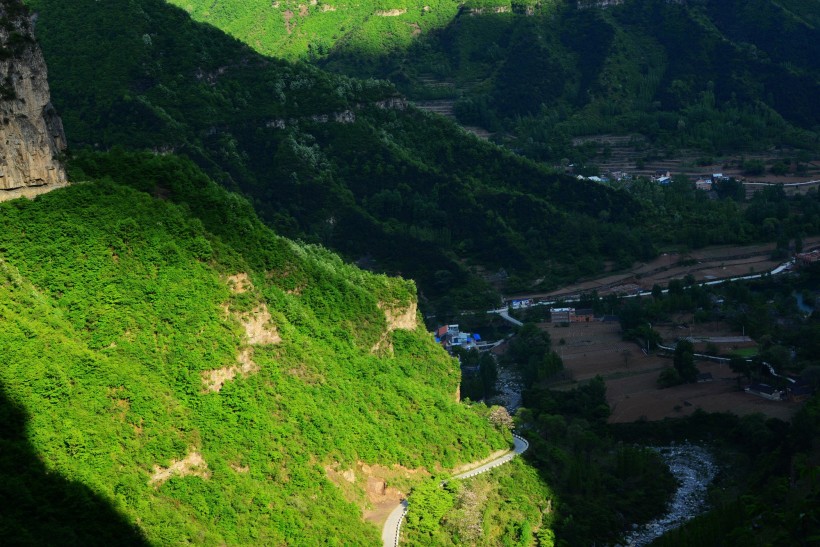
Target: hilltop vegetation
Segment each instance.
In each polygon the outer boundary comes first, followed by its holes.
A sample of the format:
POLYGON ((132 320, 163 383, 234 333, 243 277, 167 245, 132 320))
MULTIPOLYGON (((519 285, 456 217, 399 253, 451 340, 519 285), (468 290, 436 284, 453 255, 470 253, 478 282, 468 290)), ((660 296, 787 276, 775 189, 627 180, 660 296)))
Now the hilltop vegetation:
POLYGON ((340 46, 361 56, 376 56, 388 51, 409 46, 415 36, 444 25, 459 11, 460 3, 453 0, 416 1, 398 0, 394 2, 385 1, 353 2, 349 0, 309 1, 282 0, 273 2, 262 0, 215 2, 203 0, 168 0, 173 4, 187 11, 194 19, 213 25, 246 42, 262 54, 293 60, 323 58, 340 46))
POLYGON ((602 9, 573 1, 513 2, 506 0, 481 0, 466 2, 319 2, 221 2, 217 5, 203 0, 170 0, 199 20, 221 28, 259 51, 275 57, 308 60, 348 75, 387 77, 412 98, 453 98, 458 120, 499 133, 509 145, 533 157, 553 161, 565 158, 584 161, 592 151, 572 148, 572 137, 601 133, 637 134, 670 150, 684 146, 712 154, 785 145, 816 149, 820 111, 817 107, 820 9, 816 3, 774 0, 669 2, 664 0, 632 0, 602 9))
POLYGON ((0 344, 6 362, 0 371, 3 421, 3 534, 6 542, 42 544, 60 536, 68 543, 93 544, 108 536, 136 543, 261 544, 377 544, 379 531, 360 517, 365 495, 348 499, 329 480, 325 468, 352 469, 360 462, 437 470, 482 457, 510 442, 492 427, 480 405, 470 408, 455 403, 459 369, 418 324, 412 282, 361 272, 320 247, 297 245, 275 235, 258 220, 245 200, 218 187, 189 162, 172 156, 120 155, 87 158, 81 169, 114 164, 127 186, 107 179, 74 185, 31 201, 19 200, 0 205, 3 230, 0 234, 0 314, 4 318, 0 344))
POLYGON ((407 107, 387 82, 333 76, 309 66, 265 58, 213 28, 195 23, 183 12, 159 0, 109 2, 33 0, 29 3, 38 13, 38 33, 49 65, 54 102, 62 114, 72 148, 120 146, 186 154, 224 186, 247 194, 262 219, 282 235, 324 245, 380 271, 400 273, 417 281, 425 298, 438 300, 443 310, 454 307, 478 309, 497 304, 495 293, 479 274, 494 274, 503 268, 513 286, 540 277, 546 285, 599 271, 607 259, 627 263, 654 253, 650 239, 641 231, 637 206, 627 194, 571 179, 467 135, 452 123, 407 107))
MULTIPOLYGON (((403 275, 417 281, 424 306, 445 320, 459 310, 497 306, 498 293, 550 289, 562 283, 654 256, 658 245, 736 243, 813 233, 817 224, 792 225, 779 208, 774 223, 753 222, 730 198, 714 202, 682 185, 667 190, 637 185, 616 190, 571 178, 468 135, 450 122, 409 107, 388 82, 335 76, 308 65, 267 58, 209 26, 193 22, 185 12, 158 0, 109 2, 29 0, 38 13, 38 30, 49 65, 55 104, 62 113, 73 150, 119 146, 187 155, 223 186, 247 194, 262 220, 282 235, 326 246, 373 270, 403 275)), ((633 1, 615 10, 578 10, 559 4, 545 4, 527 14, 461 15, 453 28, 421 39, 401 70, 407 73, 402 90, 427 71, 422 64, 444 58, 431 39, 463 49, 445 64, 481 80, 485 99, 467 93, 461 102, 478 101, 493 109, 492 97, 506 100, 512 135, 521 135, 520 150, 538 158, 571 157, 577 152, 565 146, 587 114, 623 128, 620 121, 670 119, 663 98, 650 116, 632 116, 628 88, 647 85, 644 104, 656 104, 670 70, 696 83, 694 104, 715 104, 695 115, 715 136, 765 142, 763 133, 783 138, 808 134, 793 131, 768 107, 754 106, 766 116, 745 118, 758 129, 745 133, 730 115, 731 130, 711 115, 722 109, 722 68, 700 64, 694 56, 679 68, 648 38, 625 24, 640 25, 658 16, 652 27, 681 19, 694 26, 700 19, 668 11, 695 8, 633 1), (554 104, 569 116, 545 124, 539 89, 555 93, 554 104), (653 79, 627 68, 619 81, 613 63, 636 62, 638 50, 651 57, 645 64, 653 79), (622 114, 594 110, 611 99, 615 89, 623 89, 622 114), (706 70, 712 70, 713 92, 699 88, 706 70), (479 69, 479 57, 491 49, 498 58, 479 69), (596 68, 607 67, 607 82, 630 82, 631 87, 597 83, 605 75, 596 68), (573 59, 578 59, 584 76, 573 76, 573 59), (540 133, 527 136, 516 129, 528 127, 540 133), (485 39, 494 39, 504 50, 487 46, 485 39), (580 84, 599 91, 584 96, 580 84), (560 124, 576 124, 576 129, 561 130, 560 124), (536 71, 526 63, 547 63, 536 71), (618 59, 600 56, 618 50, 618 59), (510 87, 495 92, 488 85, 510 87)), ((808 57, 791 72, 804 79, 811 77, 808 57)), ((810 119, 812 103, 793 117, 810 119)), ((752 103, 737 99, 741 114, 752 103)), ((239 4, 222 2, 220 11, 239 4)))
POLYGON ((820 33, 816 25, 820 10, 815 3, 780 3, 770 0, 757 0, 753 2, 632 0, 615 7, 578 9, 575 2, 541 4, 539 8, 498 13, 460 13, 448 26, 420 37, 407 51, 368 62, 340 47, 333 51, 325 65, 343 73, 388 77, 413 98, 453 98, 455 115, 465 124, 481 126, 500 135, 506 143, 532 157, 556 162, 563 158, 584 162, 595 150, 573 148, 572 137, 605 133, 638 134, 652 145, 674 150, 685 146, 709 155, 787 145, 816 150, 820 111, 814 98, 820 91, 817 62, 820 33))

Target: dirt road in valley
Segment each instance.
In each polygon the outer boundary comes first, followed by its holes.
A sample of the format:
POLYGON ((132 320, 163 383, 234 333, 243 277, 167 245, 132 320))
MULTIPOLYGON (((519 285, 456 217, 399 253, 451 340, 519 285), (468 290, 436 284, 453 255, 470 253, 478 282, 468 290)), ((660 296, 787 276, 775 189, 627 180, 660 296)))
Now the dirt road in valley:
MULTIPOLYGON (((663 254, 652 261, 635 264, 630 270, 583 281, 549 292, 535 293, 504 297, 507 301, 515 299, 555 299, 576 297, 583 293, 596 290, 600 297, 611 293, 628 294, 640 291, 650 291, 655 284, 665 287, 670 280, 683 278, 689 274, 698 282, 705 282, 757 273, 770 272, 780 264, 783 260, 772 260, 771 255, 775 248, 775 243, 743 246, 724 246, 704 248, 683 254, 672 252, 663 254)), ((820 246, 820 237, 812 237, 804 239, 804 247, 807 251, 820 246)))

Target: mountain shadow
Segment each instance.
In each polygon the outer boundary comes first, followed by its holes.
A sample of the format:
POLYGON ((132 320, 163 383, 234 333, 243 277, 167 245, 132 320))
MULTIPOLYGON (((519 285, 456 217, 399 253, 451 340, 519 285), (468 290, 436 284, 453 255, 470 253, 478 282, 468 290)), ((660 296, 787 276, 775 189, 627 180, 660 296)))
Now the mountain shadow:
POLYGON ((129 522, 104 499, 83 484, 66 479, 48 470, 26 437, 26 425, 28 417, 24 409, 11 400, 0 385, 0 536, 4 545, 125 545, 132 546, 149 545, 140 530, 129 522))

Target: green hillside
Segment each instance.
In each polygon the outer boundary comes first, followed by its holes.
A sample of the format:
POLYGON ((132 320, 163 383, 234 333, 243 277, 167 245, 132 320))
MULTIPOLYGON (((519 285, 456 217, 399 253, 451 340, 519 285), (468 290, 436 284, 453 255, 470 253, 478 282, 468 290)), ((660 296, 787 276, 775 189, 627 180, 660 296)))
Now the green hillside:
MULTIPOLYGON (((458 309, 485 309, 498 304, 498 292, 541 290, 654 256, 660 245, 733 243, 790 238, 815 231, 814 223, 772 230, 748 217, 732 200, 710 201, 683 187, 658 189, 640 186, 617 190, 565 176, 465 133, 450 121, 412 108, 383 80, 358 80, 263 56, 211 26, 197 23, 184 11, 159 0, 109 2, 29 0, 38 15, 37 29, 49 66, 54 102, 63 116, 72 149, 123 147, 187 155, 222 185, 247 195, 263 221, 284 236, 321 244, 370 269, 415 279, 424 307, 445 320, 458 309)), ((681 42, 663 44, 640 29, 666 25, 663 40, 672 40, 672 23, 684 24, 679 40, 698 34, 705 20, 677 11, 695 7, 633 1, 613 10, 579 10, 555 3, 521 13, 461 13, 453 25, 416 43, 397 74, 386 57, 385 71, 411 93, 421 92, 417 83, 435 65, 452 72, 458 85, 470 90, 455 105, 464 120, 484 124, 489 111, 518 151, 543 159, 582 156, 589 153, 568 147, 572 134, 633 129, 675 144, 724 140, 728 146, 805 143, 812 138, 764 103, 737 95, 736 107, 726 108, 724 80, 751 94, 756 70, 736 71, 738 57, 727 57, 732 41, 712 40, 711 60, 726 59, 732 71, 698 61, 705 44, 673 64, 669 52, 681 42), (678 73, 691 103, 666 106, 669 71, 678 73), (553 110, 539 108, 541 92, 551 94, 553 110)), ((784 89, 793 89, 790 78, 811 79, 811 57, 803 56, 783 75, 784 89)), ((815 106, 798 96, 788 102, 807 124, 815 106)), ((327 62, 349 67, 346 56, 342 47, 327 62)), ((769 63, 769 77, 778 79, 784 64, 769 63)), ((793 32, 811 33, 805 14, 793 32)), ((117 177, 116 169, 97 173, 117 177)))
POLYGON ((186 154, 223 185, 248 195, 261 218, 281 235, 323 244, 378 271, 398 273, 416 280, 425 299, 447 300, 462 308, 481 309, 496 304, 496 294, 480 276, 505 271, 512 287, 539 278, 546 286, 602 270, 605 259, 626 263, 654 254, 651 238, 641 230, 638 204, 627 194, 564 176, 468 135, 452 123, 409 107, 385 81, 355 80, 329 74, 309 66, 265 58, 213 28, 193 22, 186 13, 159 0, 109 2, 33 0, 29 4, 38 12, 38 34, 49 66, 54 104, 61 112, 72 149, 122 147, 186 154))
POLYGON ((820 114, 815 98, 820 90, 817 61, 820 57, 817 2, 755 2, 631 0, 615 7, 577 9, 575 1, 526 13, 461 13, 443 29, 422 36, 408 50, 365 63, 341 46, 332 52, 325 66, 344 73, 388 77, 413 98, 453 98, 455 115, 465 124, 482 126, 532 157, 555 162, 563 158, 583 161, 590 152, 571 147, 572 137, 599 134, 636 134, 669 150, 687 146, 711 154, 764 149, 777 145, 817 149, 820 114))
POLYGON ((338 2, 320 3, 169 0, 196 19, 222 29, 261 52, 275 57, 310 60, 347 75, 388 78, 413 99, 453 99, 458 120, 498 133, 499 139, 535 158, 554 161, 566 158, 584 161, 591 151, 572 148, 571 137, 604 133, 638 134, 657 146, 695 148, 710 154, 764 149, 777 144, 817 149, 820 112, 814 99, 820 91, 818 75, 820 6, 815 2, 783 0, 669 2, 664 0, 631 0, 604 9, 596 7, 597 2, 480 0, 468 2, 338 2))
POLYGON ((0 467, 3 477, 0 527, 6 544, 113 544, 149 542, 153 544, 377 544, 380 532, 361 518, 367 476, 357 475, 348 490, 338 489, 328 478, 329 469, 357 470, 357 463, 439 471, 508 446, 506 436, 492 428, 483 409, 456 404, 459 368, 419 325, 412 282, 361 272, 320 247, 297 245, 275 235, 256 218, 246 201, 219 188, 187 161, 168 156, 118 154, 96 159, 118 164, 121 173, 136 173, 126 186, 105 180, 77 184, 30 201, 20 200, 0 204, 0 284, 2 417, 0 467))
POLYGON ((204 0, 168 0, 173 4, 187 11, 195 19, 215 26, 244 41, 263 54, 292 60, 323 58, 335 49, 342 47, 363 56, 377 56, 391 50, 406 47, 420 34, 443 26, 453 18, 463 3, 455 0, 438 0, 434 1, 382 0, 363 2, 354 2, 349 0, 305 1, 282 0, 271 2, 263 0, 213 2, 204 0))

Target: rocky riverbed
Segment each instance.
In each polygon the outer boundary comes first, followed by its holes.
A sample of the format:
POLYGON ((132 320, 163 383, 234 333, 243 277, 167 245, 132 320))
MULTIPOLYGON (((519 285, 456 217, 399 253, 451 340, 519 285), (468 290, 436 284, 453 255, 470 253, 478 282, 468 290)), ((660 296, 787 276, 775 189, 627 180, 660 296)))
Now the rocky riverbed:
POLYGON ((626 546, 639 547, 647 545, 665 533, 680 526, 706 510, 707 489, 717 474, 718 467, 712 454, 706 448, 686 443, 664 447, 652 447, 662 455, 670 470, 679 482, 679 487, 669 505, 667 513, 661 517, 637 529, 627 536, 626 546))
POLYGON ((489 401, 492 404, 497 404, 505 407, 511 416, 515 414, 522 402, 521 392, 523 388, 520 376, 517 371, 511 368, 498 366, 498 376, 496 384, 496 388, 499 393, 489 401))

